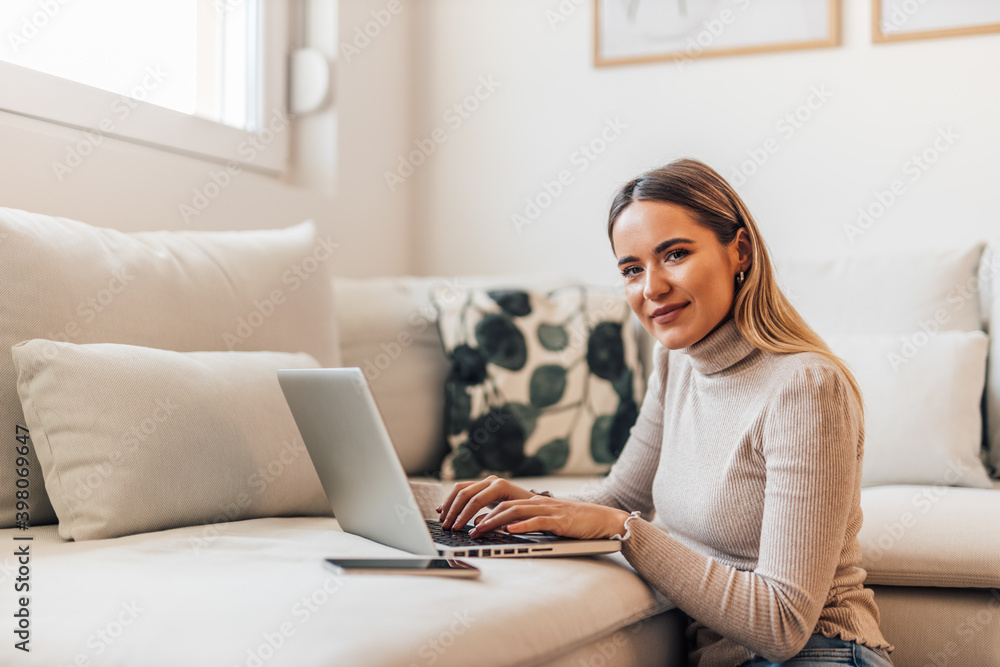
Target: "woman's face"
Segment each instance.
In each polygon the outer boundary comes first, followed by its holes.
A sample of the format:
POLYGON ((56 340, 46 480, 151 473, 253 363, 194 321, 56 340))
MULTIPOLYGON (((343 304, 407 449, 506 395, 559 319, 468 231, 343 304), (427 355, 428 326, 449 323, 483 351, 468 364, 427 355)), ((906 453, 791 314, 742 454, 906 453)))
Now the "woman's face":
POLYGON ((673 204, 654 201, 634 201, 626 207, 614 223, 612 238, 629 304, 647 330, 668 349, 684 348, 696 343, 723 323, 730 315, 735 289, 735 275, 749 266, 749 239, 745 229, 740 229, 737 238, 728 246, 721 245, 711 230, 699 224, 687 209, 673 204))

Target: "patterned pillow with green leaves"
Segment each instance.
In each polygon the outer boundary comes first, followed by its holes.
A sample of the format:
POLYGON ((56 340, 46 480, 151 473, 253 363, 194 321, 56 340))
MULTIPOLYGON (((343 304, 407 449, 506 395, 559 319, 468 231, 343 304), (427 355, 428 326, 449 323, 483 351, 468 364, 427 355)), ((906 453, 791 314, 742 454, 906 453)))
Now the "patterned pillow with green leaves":
POLYGON ((644 385, 632 323, 632 312, 622 295, 609 288, 575 285, 544 293, 513 289, 471 290, 436 301, 439 331, 451 366, 445 385, 445 432, 450 450, 442 465, 442 478, 453 480, 496 474, 505 476, 578 475, 605 473, 620 454, 636 419, 644 385))

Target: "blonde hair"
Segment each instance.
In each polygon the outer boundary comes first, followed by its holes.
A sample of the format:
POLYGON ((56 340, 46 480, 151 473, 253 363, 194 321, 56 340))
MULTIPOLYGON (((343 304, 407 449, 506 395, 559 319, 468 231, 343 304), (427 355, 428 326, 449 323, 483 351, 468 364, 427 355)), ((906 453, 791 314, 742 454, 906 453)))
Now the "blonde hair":
POLYGON ((722 245, 727 246, 737 237, 739 229, 745 228, 751 245, 751 264, 734 295, 733 316, 739 332, 756 347, 767 352, 787 354, 803 352, 814 352, 828 358, 840 368, 848 380, 863 412, 863 400, 860 388, 853 374, 844 362, 832 352, 826 343, 804 320, 777 285, 771 259, 758 227, 746 205, 732 187, 708 165, 694 159, 680 159, 645 173, 623 185, 616 194, 609 212, 608 235, 614 250, 613 231, 614 223, 625 208, 634 201, 659 201, 684 207, 705 227, 711 230, 722 245))

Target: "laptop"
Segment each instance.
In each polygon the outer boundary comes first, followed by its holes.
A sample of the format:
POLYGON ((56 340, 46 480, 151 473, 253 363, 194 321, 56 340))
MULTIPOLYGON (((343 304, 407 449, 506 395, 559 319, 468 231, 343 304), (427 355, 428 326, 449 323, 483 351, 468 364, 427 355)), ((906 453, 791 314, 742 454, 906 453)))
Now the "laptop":
POLYGON ((339 524, 343 530, 389 546, 422 556, 467 557, 522 557, 602 554, 619 551, 621 542, 613 539, 578 540, 545 535, 514 535, 495 531, 479 538, 468 537, 469 525, 459 531, 443 530, 439 522, 423 518, 367 382, 360 368, 277 370, 279 383, 339 524))

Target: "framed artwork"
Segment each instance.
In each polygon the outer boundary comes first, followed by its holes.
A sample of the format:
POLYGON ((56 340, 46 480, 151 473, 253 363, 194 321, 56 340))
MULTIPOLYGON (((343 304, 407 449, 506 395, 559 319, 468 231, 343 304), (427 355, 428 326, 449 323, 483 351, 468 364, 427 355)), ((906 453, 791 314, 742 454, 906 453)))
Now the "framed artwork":
POLYGON ((1000 3, 995 0, 873 0, 872 42, 884 43, 920 39, 1000 32, 1000 3))
POLYGON ((840 44, 841 0, 595 0, 595 66, 605 66, 675 60, 681 63, 703 57, 745 54, 836 46, 840 44))

